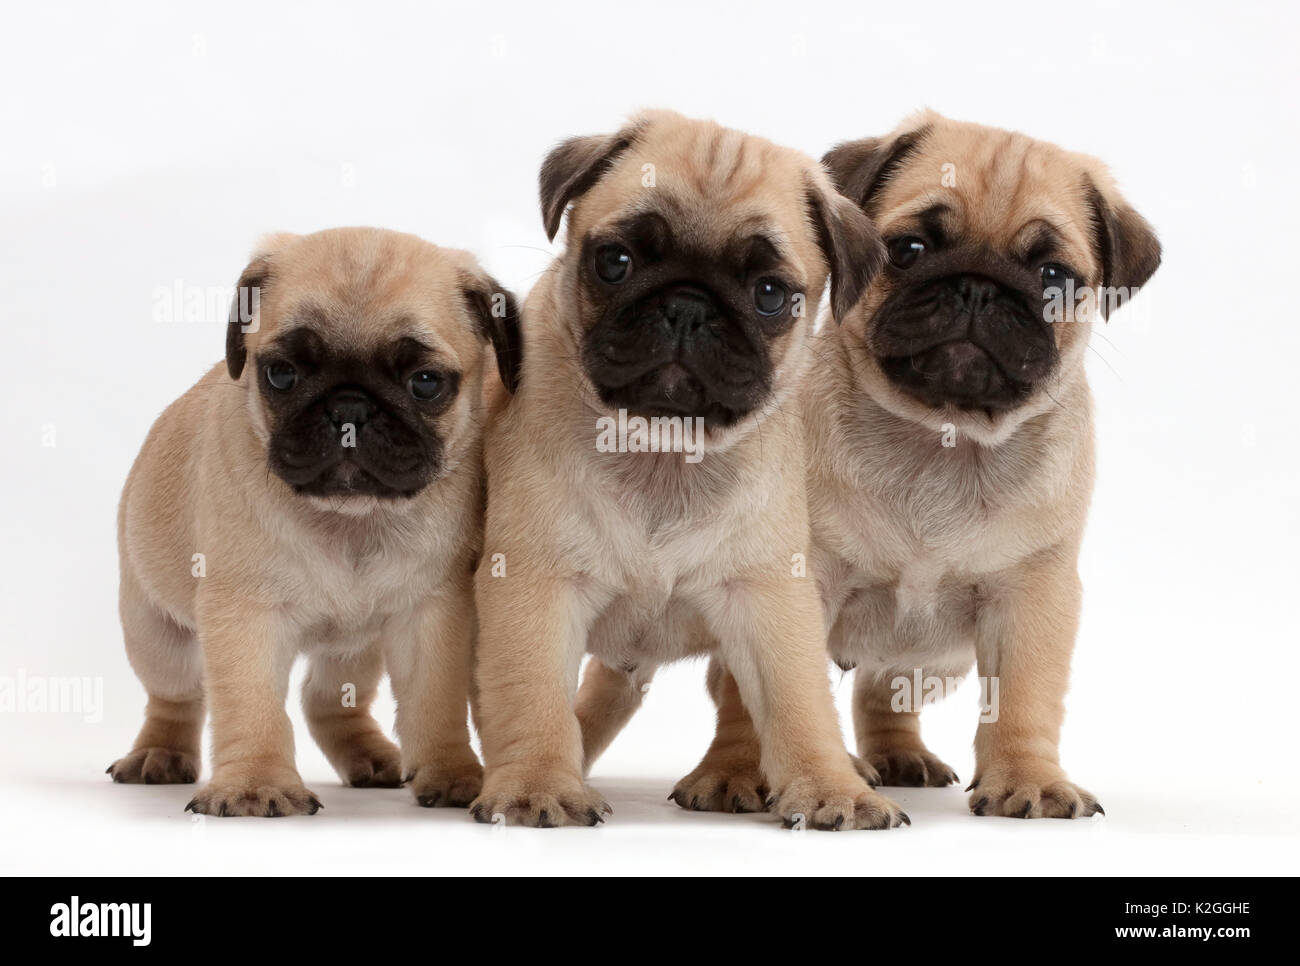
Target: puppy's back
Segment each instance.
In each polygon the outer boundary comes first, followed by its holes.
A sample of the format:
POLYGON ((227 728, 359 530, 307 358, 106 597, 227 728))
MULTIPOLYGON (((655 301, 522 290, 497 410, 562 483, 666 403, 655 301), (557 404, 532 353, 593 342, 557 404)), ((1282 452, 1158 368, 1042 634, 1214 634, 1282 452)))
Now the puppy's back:
POLYGON ((119 505, 118 522, 119 554, 125 580, 128 571, 157 606, 192 626, 195 579, 192 571, 194 554, 203 552, 196 544, 195 494, 203 461, 203 426, 213 409, 223 409, 222 396, 237 392, 226 373, 224 364, 218 364, 179 398, 170 404, 153 424, 128 475, 119 505))

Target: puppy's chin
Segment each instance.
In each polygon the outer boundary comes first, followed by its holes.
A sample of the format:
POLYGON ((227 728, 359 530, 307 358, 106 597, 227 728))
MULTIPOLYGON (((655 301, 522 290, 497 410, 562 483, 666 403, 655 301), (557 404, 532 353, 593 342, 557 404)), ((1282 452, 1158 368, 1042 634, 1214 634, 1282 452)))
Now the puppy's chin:
POLYGON ((430 467, 415 480, 411 472, 404 473, 397 484, 383 480, 374 470, 349 459, 339 460, 315 470, 285 467, 279 460, 269 459, 268 465, 272 472, 286 484, 294 494, 316 510, 352 516, 365 516, 382 509, 400 512, 416 502, 414 498, 443 475, 444 467, 430 467))
POLYGON ((928 404, 902 388, 887 374, 880 361, 864 350, 854 354, 854 378, 860 392, 873 403, 891 414, 938 436, 954 429, 959 437, 987 446, 997 445, 1007 440, 1026 421, 1057 406, 1046 387, 1032 388, 1016 405, 1006 408, 971 408, 952 402, 928 404))
POLYGON ((401 486, 383 480, 375 471, 349 459, 342 459, 324 468, 310 479, 304 481, 299 473, 295 479, 282 476, 300 495, 327 498, 362 496, 383 500, 396 500, 407 499, 423 488, 423 483, 409 483, 410 474, 406 474, 408 480, 401 486))
POLYGON ((416 498, 452 471, 452 465, 442 464, 425 485, 413 490, 403 491, 384 489, 374 492, 343 487, 310 491, 294 488, 297 496, 315 510, 350 517, 362 517, 380 514, 385 516, 402 515, 413 512, 424 504, 416 498))
POLYGON ((373 496, 359 495, 333 497, 317 496, 304 496, 306 503, 313 509, 319 512, 357 518, 370 516, 382 510, 386 511, 402 505, 373 496))
POLYGON ((952 407, 958 410, 980 412, 990 416, 1019 407, 1033 394, 1033 385, 1008 375, 993 357, 975 341, 958 339, 937 345, 912 355, 881 358, 878 364, 893 384, 928 407, 952 407))
POLYGON ((637 426, 660 443, 655 449, 627 450, 638 459, 680 462, 688 466, 730 450, 755 432, 764 418, 788 403, 788 393, 781 386, 781 373, 779 369, 775 376, 776 386, 763 394, 754 405, 737 408, 719 405, 699 396, 701 388, 681 386, 682 374, 671 374, 674 381, 671 400, 664 401, 651 392, 625 398, 604 391, 592 381, 591 373, 584 373, 582 393, 589 412, 596 414, 598 434, 614 427, 626 432, 629 441, 637 426), (666 441, 669 437, 676 442, 670 447, 666 441))
POLYGON ((617 385, 601 384, 599 374, 587 373, 602 404, 612 411, 625 410, 629 416, 638 416, 648 419, 702 419, 707 430, 720 433, 735 426, 751 416, 761 403, 765 391, 759 390, 752 392, 752 399, 729 392, 722 400, 718 391, 679 362, 673 361, 643 373, 629 382, 617 385))

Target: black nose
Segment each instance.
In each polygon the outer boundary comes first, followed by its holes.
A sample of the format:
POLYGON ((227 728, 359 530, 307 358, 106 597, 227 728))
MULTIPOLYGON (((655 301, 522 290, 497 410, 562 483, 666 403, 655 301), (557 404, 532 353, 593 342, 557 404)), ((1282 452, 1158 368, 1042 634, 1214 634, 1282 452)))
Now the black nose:
POLYGON ((360 390, 352 389, 342 389, 332 394, 327 401, 327 411, 332 424, 337 428, 349 423, 356 428, 364 425, 375 409, 370 397, 360 390))
POLYGON ((982 311, 992 302, 998 291, 998 286, 994 281, 978 276, 966 275, 960 277, 956 283, 957 294, 964 308, 973 313, 978 313, 982 311))
POLYGON ((717 306, 710 294, 703 289, 690 285, 677 285, 665 292, 663 299, 663 311, 665 317, 681 335, 688 335, 698 330, 719 314, 717 306))

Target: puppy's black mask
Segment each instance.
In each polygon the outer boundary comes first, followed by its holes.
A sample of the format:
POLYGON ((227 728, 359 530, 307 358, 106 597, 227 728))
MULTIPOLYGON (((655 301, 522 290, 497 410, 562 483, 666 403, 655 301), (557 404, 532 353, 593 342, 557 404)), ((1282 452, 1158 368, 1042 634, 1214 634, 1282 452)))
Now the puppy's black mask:
POLYGON ((587 331, 582 348, 584 366, 603 403, 642 416, 702 417, 710 428, 731 426, 758 408, 773 391, 771 343, 792 326, 804 304, 803 285, 783 259, 772 235, 760 231, 735 238, 720 251, 704 252, 678 242, 668 220, 656 213, 641 213, 584 240, 580 277, 598 319, 587 331))
POLYGON ((365 495, 387 499, 410 498, 439 475, 445 449, 436 427, 436 417, 452 404, 458 390, 459 374, 435 362, 429 349, 414 339, 404 338, 365 357, 332 349, 314 330, 302 326, 279 336, 257 353, 257 380, 272 424, 267 456, 270 469, 301 495, 327 497, 365 495))
MULTIPOLYGON (((953 405, 960 408, 993 412, 1012 409, 1024 402, 1056 368, 1059 356, 1053 330, 1044 313, 1045 287, 1043 270, 996 256, 974 244, 927 252, 908 265, 906 236, 890 241, 892 264, 888 270, 892 291, 875 314, 868 336, 869 347, 890 380, 903 391, 929 406, 953 405)), ((1051 285, 1063 285, 1066 275, 1052 276, 1051 285)))

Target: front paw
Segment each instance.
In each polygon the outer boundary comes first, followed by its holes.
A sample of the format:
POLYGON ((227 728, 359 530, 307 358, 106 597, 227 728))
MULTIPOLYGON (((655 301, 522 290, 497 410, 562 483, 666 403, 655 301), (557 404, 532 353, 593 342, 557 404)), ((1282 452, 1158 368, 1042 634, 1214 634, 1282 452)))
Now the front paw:
POLYGON ((969 806, 974 815, 1025 818, 1074 818, 1106 813, 1093 795, 1069 781, 1063 769, 1053 762, 1034 757, 996 761, 979 770, 970 788, 969 806))
POLYGON ((466 807, 480 794, 483 784, 483 767, 474 757, 467 761, 451 763, 434 762, 416 767, 405 779, 410 786, 417 802, 422 807, 466 807))
POLYGON ((830 779, 808 777, 793 779, 776 797, 771 808, 781 817, 786 828, 811 828, 819 830, 836 831, 843 829, 887 829, 910 824, 910 818, 891 800, 875 791, 856 774, 849 777, 830 779))
POLYGON ((507 824, 546 828, 565 825, 594 826, 603 822, 613 809, 595 791, 585 784, 577 773, 566 775, 551 773, 524 773, 499 770, 486 776, 482 793, 470 806, 471 815, 480 823, 495 823, 500 815, 507 824))
POLYGON ((769 790, 757 762, 751 759, 720 760, 706 757, 695 770, 678 782, 669 798, 681 807, 690 810, 742 813, 764 811, 769 790))
POLYGON ((186 806, 186 810, 203 815, 277 817, 314 814, 323 807, 316 795, 303 786, 296 775, 225 775, 219 772, 186 806))
POLYGON ((879 784, 892 787, 943 787, 960 781, 953 769, 926 749, 914 750, 891 748, 869 751, 866 758, 879 774, 879 784))

